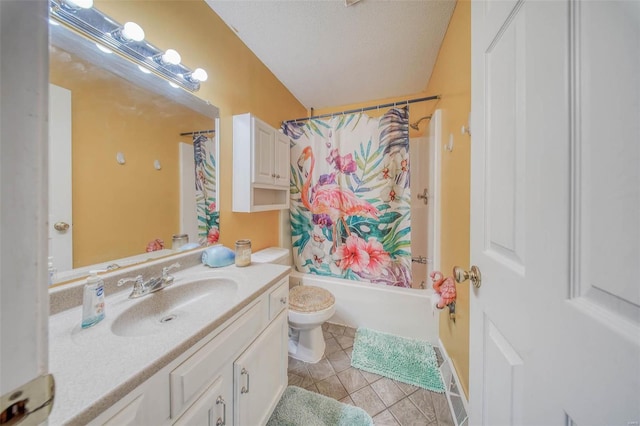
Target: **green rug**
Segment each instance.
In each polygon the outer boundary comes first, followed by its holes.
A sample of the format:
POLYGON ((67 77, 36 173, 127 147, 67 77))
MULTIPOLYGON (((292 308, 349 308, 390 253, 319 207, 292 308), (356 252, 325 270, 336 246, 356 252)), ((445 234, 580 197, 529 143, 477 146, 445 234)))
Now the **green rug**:
POLYGON ((356 368, 439 393, 445 392, 434 349, 428 342, 396 336, 364 328, 358 328, 354 341, 351 365, 356 368))
POLYGON ((288 386, 266 425, 269 426, 373 426, 372 418, 361 408, 341 403, 329 397, 294 386, 288 386))

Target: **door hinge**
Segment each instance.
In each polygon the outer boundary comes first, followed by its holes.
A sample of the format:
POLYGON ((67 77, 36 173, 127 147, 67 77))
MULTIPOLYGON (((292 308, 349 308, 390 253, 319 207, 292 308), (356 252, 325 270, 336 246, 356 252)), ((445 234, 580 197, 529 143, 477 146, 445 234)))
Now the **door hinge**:
POLYGON ((49 415, 53 406, 55 390, 55 382, 52 374, 46 374, 38 377, 26 384, 10 392, 3 395, 0 400, 0 425, 6 426, 21 425, 38 425, 45 421, 49 415))

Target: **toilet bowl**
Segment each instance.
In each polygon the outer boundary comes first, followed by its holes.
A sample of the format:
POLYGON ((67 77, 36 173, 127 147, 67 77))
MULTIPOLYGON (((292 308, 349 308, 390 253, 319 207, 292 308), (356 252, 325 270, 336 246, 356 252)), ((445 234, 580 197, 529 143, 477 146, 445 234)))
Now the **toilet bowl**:
MULTIPOLYGON (((330 292, 319 287, 299 285, 289 290, 289 308, 288 312, 289 330, 289 355, 293 358, 306 362, 315 363, 321 360, 325 350, 325 342, 322 330, 322 324, 332 317, 335 311, 335 298, 330 292)), ((290 265, 290 254, 288 249, 271 247, 252 254, 252 262, 261 263, 272 263, 290 265)))

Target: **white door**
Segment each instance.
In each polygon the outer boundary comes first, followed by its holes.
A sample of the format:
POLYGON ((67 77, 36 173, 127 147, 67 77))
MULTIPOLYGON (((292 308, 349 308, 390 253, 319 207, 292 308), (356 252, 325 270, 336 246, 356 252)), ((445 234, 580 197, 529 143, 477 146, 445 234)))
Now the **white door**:
POLYGON ((489 425, 637 425, 640 420, 640 219, 640 79, 640 1, 479 1, 472 3, 472 103, 471 260, 482 271, 482 286, 471 291, 470 344, 470 423, 489 425))
POLYGON ((49 230, 49 255, 53 257, 53 264, 56 269, 65 271, 73 269, 72 224, 72 126, 71 91, 49 83, 49 230))
POLYGON ((442 124, 442 111, 438 109, 432 115, 429 126, 428 153, 429 164, 427 181, 428 195, 427 232, 428 236, 427 243, 427 278, 435 270, 440 270, 440 229, 441 223, 440 219, 441 211, 440 193, 441 179, 442 124))
MULTIPOLYGON (((2 92, 0 99, 0 194, 1 198, 0 209, 0 353, 0 395, 15 395, 14 391, 35 378, 48 373, 48 337, 47 236, 46 224, 47 220, 47 124, 48 44, 48 1, 0 1, 0 48, 3 58, 0 68, 0 85, 2 92), (12 59, 5 61, 6 54, 12 59)), ((11 406, 27 398, 26 410, 35 410, 45 402, 27 392, 12 399, 11 406)), ((46 409, 42 410, 30 415, 25 423, 38 424, 46 417, 46 409), (44 414, 39 420, 37 413, 44 414)))

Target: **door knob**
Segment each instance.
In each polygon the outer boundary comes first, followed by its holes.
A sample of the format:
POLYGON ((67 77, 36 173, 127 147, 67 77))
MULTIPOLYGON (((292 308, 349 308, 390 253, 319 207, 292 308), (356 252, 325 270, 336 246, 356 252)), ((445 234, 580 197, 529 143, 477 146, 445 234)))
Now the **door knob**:
POLYGON ((56 222, 54 225, 54 229, 58 231, 65 231, 69 229, 69 224, 64 222, 56 222))
POLYGON ((461 283, 469 279, 475 288, 480 288, 481 284, 481 274, 480 270, 477 266, 473 265, 470 270, 471 271, 466 271, 458 266, 455 266, 453 270, 453 274, 455 278, 458 283, 461 283))

